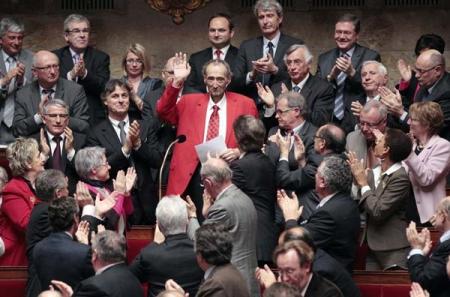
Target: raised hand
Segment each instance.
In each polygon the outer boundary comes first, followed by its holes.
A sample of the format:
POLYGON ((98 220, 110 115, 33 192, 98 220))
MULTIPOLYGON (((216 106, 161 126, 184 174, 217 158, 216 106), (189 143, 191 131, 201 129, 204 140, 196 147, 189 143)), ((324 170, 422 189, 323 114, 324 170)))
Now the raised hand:
POLYGON ((281 93, 283 94, 284 93, 289 92, 289 90, 286 85, 282 82, 281 85, 281 93))
POLYGON ((89 231, 89 222, 85 221, 81 221, 78 226, 75 236, 78 242, 83 244, 88 245, 89 243, 88 239, 89 231))
POLYGON ((131 191, 136 181, 137 175, 136 171, 135 171, 134 167, 129 167, 125 176, 126 192, 127 193, 129 194, 131 191))
POLYGON ((387 107, 389 112, 398 117, 399 117, 404 113, 404 109, 402 101, 401 95, 397 89, 396 88, 395 93, 390 90, 386 87, 381 87, 380 86, 379 91, 381 98, 381 102, 387 107))
POLYGON ((137 150, 140 146, 141 145, 140 132, 140 125, 138 121, 134 120, 130 125, 127 137, 129 140, 131 144, 133 149, 137 150))
POLYGON ((284 190, 278 190, 277 193, 277 203, 281 210, 285 219, 285 221, 290 220, 298 220, 298 219, 301 215, 303 210, 303 206, 299 206, 299 203, 298 198, 295 193, 294 191, 292 194, 292 198, 290 198, 284 190))
POLYGON ((304 167, 306 162, 305 159, 305 148, 304 144, 302 140, 298 134, 294 134, 294 154, 295 158, 301 167, 304 167))
POLYGON ((196 207, 189 195, 187 195, 186 198, 186 204, 188 213, 188 217, 196 217, 196 207))
POLYGON ((186 53, 185 53, 180 52, 175 54, 175 58, 173 63, 174 73, 174 83, 176 87, 180 87, 184 82, 190 74, 191 68, 188 62, 186 53))
POLYGON ((79 207, 82 208, 87 205, 92 205, 95 203, 94 202, 88 188, 86 184, 80 181, 79 181, 76 186, 76 191, 74 195, 79 207))
POLYGON ((276 140, 277 139, 275 143, 278 145, 280 152, 280 157, 283 158, 288 158, 290 148, 291 144, 291 138, 288 134, 287 136, 282 136, 280 130, 278 130, 276 136, 277 136, 276 140))
POLYGON ((360 115, 360 113, 363 107, 359 101, 353 101, 351 104, 351 110, 354 116, 359 119, 360 115))
POLYGON ((338 57, 336 61, 336 68, 347 75, 351 77, 353 77, 356 72, 356 71, 353 66, 349 57, 338 57))
POLYGON ((116 203, 118 196, 120 193, 114 191, 114 192, 103 197, 103 199, 102 199, 100 194, 96 194, 95 205, 95 212, 97 217, 103 218, 107 212, 108 212, 113 208, 116 203))
POLYGON ((347 162, 350 166, 352 174, 355 180, 359 187, 362 187, 368 185, 366 170, 364 165, 364 161, 362 159, 358 160, 356 156, 356 152, 351 151, 346 154, 347 156, 347 162))
POLYGON ((257 82, 256 85, 258 93, 258 95, 262 100, 265 104, 265 105, 269 107, 273 107, 274 106, 275 98, 269 86, 264 86, 259 82, 257 82))
POLYGON ((113 179, 113 190, 123 194, 127 193, 126 192, 126 178, 125 174, 123 170, 120 170, 117 172, 116 179, 113 179))
POLYGON ((265 289, 266 289, 276 282, 276 277, 275 275, 267 264, 265 264, 263 268, 256 267, 255 276, 261 286, 265 289))
POLYGON ((412 76, 412 73, 410 65, 407 64, 404 59, 399 59, 397 62, 397 68, 403 81, 408 82, 409 82, 412 76))
POLYGON ((44 128, 41 128, 40 131, 40 145, 41 153, 45 155, 47 158, 50 154, 50 147, 47 141, 47 139, 45 135, 45 131, 44 128))
POLYGON ((73 148, 74 150, 74 139, 72 130, 68 127, 68 126, 64 128, 65 141, 64 146, 67 153, 69 153, 73 148))

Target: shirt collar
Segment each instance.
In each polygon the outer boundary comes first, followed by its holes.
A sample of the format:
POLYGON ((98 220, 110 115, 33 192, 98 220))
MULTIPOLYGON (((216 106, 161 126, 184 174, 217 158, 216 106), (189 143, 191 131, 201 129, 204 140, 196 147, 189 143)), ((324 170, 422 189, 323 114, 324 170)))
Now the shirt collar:
MULTIPOLYGON (((122 122, 117 120, 110 118, 112 117, 108 117, 110 121, 114 126, 119 127, 119 123, 122 122)), ((124 118, 126 119, 121 120, 125 122, 125 126, 128 125, 129 121, 129 119, 128 115, 124 118)))
POLYGON ((234 184, 230 184, 230 185, 223 189, 217 196, 215 200, 221 199, 220 198, 226 190, 227 190, 234 184))
MULTIPOLYGON (((40 94, 42 94, 42 91, 45 90, 39 83, 39 86, 40 94)), ((48 89, 52 89, 54 91, 53 96, 56 92, 56 84, 52 87, 48 89)))
MULTIPOLYGON (((56 136, 54 135, 50 132, 47 130, 46 131, 48 138, 49 139, 52 141, 54 140, 52 139, 56 136)), ((61 135, 58 136, 61 137, 61 138, 64 142, 65 136, 63 132, 61 135)))
POLYGON ((336 193, 337 192, 333 193, 327 196, 320 200, 320 201, 317 207, 319 208, 323 206, 324 206, 324 204, 328 202, 336 193))
POLYGON ((102 273, 109 268, 113 266, 115 266, 123 263, 125 262, 121 261, 119 262, 113 263, 105 266, 96 271, 95 275, 98 275, 102 273))
POLYGON ((367 96, 366 99, 366 103, 373 100, 379 101, 381 97, 379 94, 373 97, 371 97, 367 96))
POLYGON ((277 44, 278 45, 281 34, 279 31, 276 36, 271 40, 270 40, 265 37, 263 37, 263 44, 265 49, 267 47, 269 42, 272 42, 274 48, 277 48, 277 44))
POLYGON ((204 275, 204 279, 207 280, 211 275, 213 271, 216 267, 215 265, 211 265, 213 266, 209 266, 205 272, 204 275))
POLYGON ((293 87, 297 86, 301 89, 299 90, 302 90, 304 86, 310 75, 311 74, 307 73, 306 77, 301 81, 297 84, 296 84, 292 81, 291 80, 292 86, 293 87))
POLYGON ((345 52, 340 51, 340 54, 344 54, 344 53, 346 54, 351 58, 355 50, 355 44, 352 48, 345 52))
POLYGON ((212 49, 212 57, 215 58, 215 52, 216 50, 220 50, 222 53, 223 57, 226 57, 226 55, 230 47, 230 44, 228 44, 228 45, 224 47, 219 49, 214 47, 210 48, 212 49))
POLYGON ((85 52, 80 53, 76 53, 70 46, 69 49, 69 50, 71 54, 72 60, 75 55, 80 55, 80 56, 85 52))
POLYGON ((293 132, 298 134, 299 132, 302 128, 305 122, 304 120, 301 124, 292 129, 293 132))
POLYGON ((313 276, 313 273, 310 273, 308 281, 303 289, 301 293, 301 296, 307 296, 305 295, 311 281, 313 276))
MULTIPOLYGON (((6 66, 6 63, 10 63, 6 60, 11 56, 9 55, 2 49, 1 50, 3 57, 3 59, 5 63, 6 66)), ((15 57, 17 61, 17 55, 11 57, 15 57)))
POLYGON ((396 162, 398 163, 395 163, 389 167, 386 171, 381 174, 383 177, 383 175, 387 175, 389 176, 401 168, 402 166, 400 162, 396 162))
POLYGON ((444 232, 441 236, 439 240, 440 240, 440 244, 441 243, 445 241, 450 239, 450 230, 448 230, 444 232))
POLYGON ((220 110, 223 110, 224 106, 225 108, 226 101, 226 97, 225 92, 223 96, 217 103, 214 103, 214 102, 210 96, 209 99, 207 110, 212 109, 213 106, 216 105, 218 106, 220 110))

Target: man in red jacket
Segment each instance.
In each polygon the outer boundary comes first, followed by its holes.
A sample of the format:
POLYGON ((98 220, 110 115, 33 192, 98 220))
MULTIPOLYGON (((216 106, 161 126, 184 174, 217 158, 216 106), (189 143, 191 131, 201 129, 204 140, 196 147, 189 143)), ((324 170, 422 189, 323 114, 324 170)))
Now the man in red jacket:
POLYGON ((258 115, 254 101, 246 97, 226 90, 231 81, 231 73, 229 65, 225 61, 217 60, 212 60, 206 63, 203 68, 204 83, 207 87, 208 93, 185 94, 177 100, 178 94, 190 72, 190 67, 187 61, 186 54, 179 53, 174 60, 174 79, 168 83, 166 89, 157 104, 157 112, 161 119, 177 126, 177 135, 186 135, 186 141, 175 145, 173 156, 171 162, 167 192, 166 194, 189 194, 197 207, 197 214, 201 219, 202 202, 202 195, 201 180, 199 172, 200 165, 194 146, 219 136, 223 136, 228 149, 220 156, 228 162, 237 158, 239 153, 232 127, 234 120, 241 115, 258 115))

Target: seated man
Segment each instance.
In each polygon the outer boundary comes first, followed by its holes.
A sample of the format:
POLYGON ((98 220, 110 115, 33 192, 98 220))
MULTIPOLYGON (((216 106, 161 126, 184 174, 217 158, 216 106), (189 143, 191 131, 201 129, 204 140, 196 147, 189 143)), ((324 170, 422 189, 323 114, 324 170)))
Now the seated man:
POLYGON ((129 268, 133 273, 142 283, 147 282, 149 286, 149 291, 148 296, 155 296, 159 293, 164 290, 165 281, 168 279, 173 279, 191 296, 195 296, 203 276, 203 272, 197 264, 193 241, 189 239, 186 233, 188 222, 188 216, 185 202, 178 196, 166 196, 160 200, 156 209, 156 214, 157 224, 165 239, 161 244, 153 242, 144 248, 139 254, 129 268))
POLYGON ((89 126, 88 123, 89 118, 85 92, 82 87, 75 83, 59 77, 59 61, 56 55, 48 51, 43 50, 36 53, 33 59, 33 75, 38 79, 18 90, 16 96, 15 109, 13 125, 13 131, 16 136, 28 136, 38 132, 43 122, 42 118, 43 114, 43 106, 46 101, 56 98, 63 100, 69 106, 69 127, 74 131, 81 133, 87 132, 89 126))
POLYGON ((56 279, 63 281, 73 287, 79 284, 83 280, 95 274, 91 262, 91 254, 88 242, 80 243, 74 240, 79 221, 78 216, 78 207, 74 198, 70 197, 65 197, 60 199, 56 199, 51 202, 48 208, 48 216, 52 229, 52 233, 46 238, 36 244, 33 253, 33 262, 42 288, 44 289, 49 287, 51 280, 56 279))
POLYGON ((415 224, 412 221, 406 231, 407 238, 410 244, 412 249, 408 257, 407 263, 411 281, 419 283, 425 289, 433 296, 442 297, 450 295, 450 284, 446 269, 446 265, 450 252, 450 197, 445 197, 438 205, 435 215, 431 220, 435 228, 443 233, 435 247, 431 252, 432 243, 430 237, 430 232, 425 227, 421 232, 417 232, 415 224))
MULTIPOLYGON (((232 255, 233 243, 232 235, 228 231, 226 227, 217 223, 205 224, 195 231, 195 250, 197 254, 197 260, 199 265, 205 272, 204 282, 200 287, 196 296, 232 296, 247 297, 251 296, 248 289, 246 282, 240 272, 230 263, 232 255)), ((180 286, 172 280, 168 280, 166 284, 166 289, 174 289, 185 294, 180 286)), ((258 294, 252 296, 260 296, 258 294)))

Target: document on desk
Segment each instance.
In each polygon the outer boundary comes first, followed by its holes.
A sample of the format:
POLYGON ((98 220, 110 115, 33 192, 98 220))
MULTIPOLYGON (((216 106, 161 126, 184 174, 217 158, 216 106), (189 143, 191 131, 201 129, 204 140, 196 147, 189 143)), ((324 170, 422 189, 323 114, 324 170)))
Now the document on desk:
POLYGON ((203 143, 196 145, 195 148, 198 156, 201 163, 204 163, 208 158, 208 154, 209 152, 210 156, 214 157, 218 156, 228 149, 227 148, 223 136, 219 136, 203 143))

